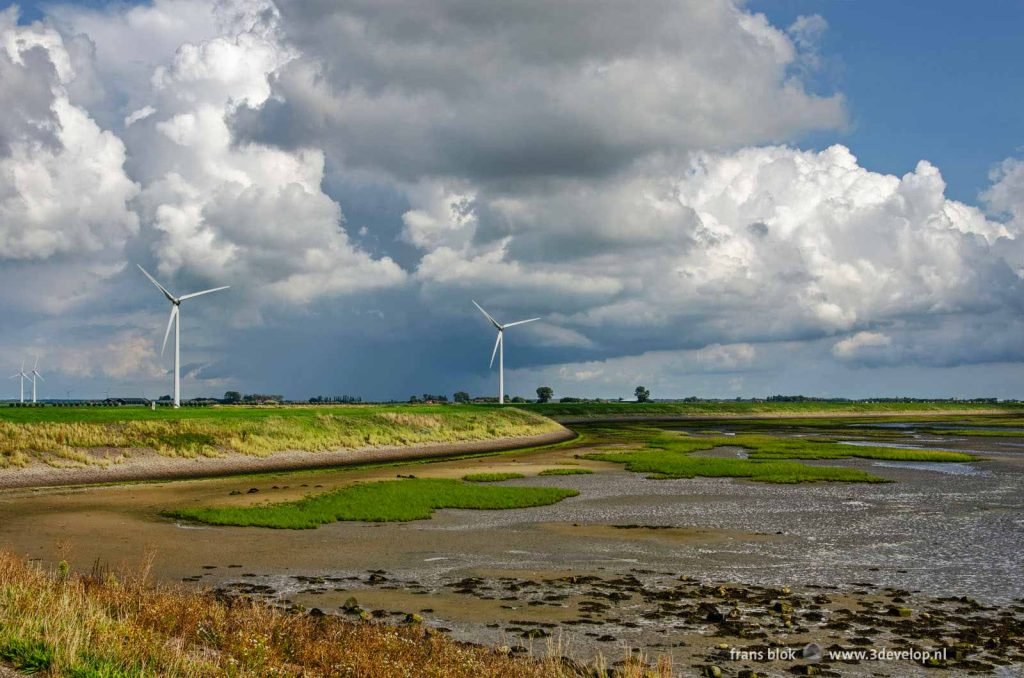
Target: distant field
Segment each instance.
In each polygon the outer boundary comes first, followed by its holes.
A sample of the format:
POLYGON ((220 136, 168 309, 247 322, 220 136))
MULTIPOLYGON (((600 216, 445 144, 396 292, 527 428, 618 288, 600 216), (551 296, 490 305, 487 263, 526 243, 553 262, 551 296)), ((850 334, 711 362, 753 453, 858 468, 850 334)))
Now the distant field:
POLYGON ((23 466, 35 461, 61 466, 108 463, 112 453, 130 455, 132 450, 149 449, 170 457, 218 456, 228 452, 262 456, 285 450, 317 451, 471 441, 535 435, 559 430, 558 425, 540 415, 515 408, 495 408, 464 406, 370 406, 249 407, 161 408, 154 411, 141 407, 93 408, 0 408, 0 468, 23 466))
POLYGON ((529 411, 557 418, 587 418, 645 416, 762 416, 856 415, 914 414, 927 415, 955 412, 1024 414, 1024 404, 1000 404, 956 402, 778 402, 723 401, 698 401, 694 402, 650 403, 622 402, 596 403, 559 403, 531 404, 520 406, 529 411))

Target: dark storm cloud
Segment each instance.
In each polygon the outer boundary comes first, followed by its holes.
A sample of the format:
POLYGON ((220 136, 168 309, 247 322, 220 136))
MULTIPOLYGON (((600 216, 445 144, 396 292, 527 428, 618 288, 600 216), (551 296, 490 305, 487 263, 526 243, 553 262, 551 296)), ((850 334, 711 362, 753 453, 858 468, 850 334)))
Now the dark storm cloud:
POLYGON ((547 176, 592 177, 617 171, 649 153, 783 139, 808 129, 834 127, 845 122, 841 97, 813 97, 787 78, 786 68, 797 57, 794 46, 760 17, 747 14, 725 2, 654 2, 631 5, 611 1, 555 3, 543 2, 485 3, 454 1, 374 3, 282 3, 287 36, 304 54, 274 77, 276 96, 257 108, 240 109, 235 120, 236 134, 289 147, 328 142, 330 151, 349 166, 378 170, 409 181, 429 175, 468 177, 481 181, 547 176))

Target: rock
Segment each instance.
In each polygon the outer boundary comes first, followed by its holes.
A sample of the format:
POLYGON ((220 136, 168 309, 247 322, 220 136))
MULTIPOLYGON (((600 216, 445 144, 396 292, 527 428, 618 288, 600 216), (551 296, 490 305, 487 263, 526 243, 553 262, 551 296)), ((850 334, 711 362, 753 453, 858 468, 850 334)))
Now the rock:
POLYGON ((795 665, 789 669, 791 672, 797 675, 811 676, 820 674, 820 669, 814 665, 795 665))
POLYGON ((723 674, 721 668, 717 666, 712 665, 710 666, 706 666, 704 669, 703 675, 712 678, 721 678, 723 674))
POLYGON ((910 608, 898 606, 895 606, 888 608, 887 613, 889 616, 904 617, 909 617, 912 615, 912 611, 910 608))
POLYGON ((710 603, 701 603, 697 608, 698 615, 707 621, 716 623, 723 621, 724 616, 717 606, 710 603))
POLYGON ((793 607, 790 603, 783 601, 776 601, 772 607, 775 612, 782 614, 791 614, 793 611, 793 607))
POLYGON ((537 628, 533 628, 525 631, 521 634, 522 637, 530 639, 546 638, 550 636, 550 633, 543 629, 537 628))
POLYGON ((365 610, 361 610, 358 615, 360 620, 365 622, 372 621, 374 617, 371 613, 365 610))
POLYGON ((250 488, 247 492, 247 494, 254 494, 259 492, 259 489, 257 488, 250 488))
POLYGON ((310 609, 308 614, 313 617, 324 617, 325 613, 321 609, 317 608, 310 609))
POLYGON ((421 624, 423 621, 423 617, 418 614, 414 613, 410 613, 405 616, 404 622, 408 623, 417 624, 421 624))
POLYGON ((348 597, 344 602, 341 607, 341 609, 347 612, 356 612, 360 610, 360 608, 356 598, 354 597, 348 597))

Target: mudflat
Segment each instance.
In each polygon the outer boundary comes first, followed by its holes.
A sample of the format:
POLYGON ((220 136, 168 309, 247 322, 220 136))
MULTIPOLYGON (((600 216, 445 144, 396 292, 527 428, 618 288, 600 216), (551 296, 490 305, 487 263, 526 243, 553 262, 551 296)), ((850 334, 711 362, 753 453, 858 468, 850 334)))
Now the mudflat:
MULTIPOLYGON (((1024 438, 1002 421, 1004 437, 983 437, 980 432, 997 426, 977 421, 944 423, 953 433, 936 432, 936 422, 818 422, 814 424, 724 421, 665 424, 692 436, 769 435, 782 439, 823 438, 884 448, 957 450, 971 454, 970 461, 950 463, 851 458, 808 460, 806 464, 851 467, 879 476, 885 483, 828 482, 777 484, 718 477, 657 479, 587 455, 633 449, 665 428, 632 430, 629 443, 594 425, 576 442, 552 448, 386 466, 280 472, 247 476, 70 488, 12 489, 0 492, 0 545, 49 564, 66 557, 75 569, 88 570, 95 562, 131 566, 153 553, 153 576, 161 581, 218 589, 228 596, 262 597, 274 604, 344 615, 349 597, 381 624, 413 612, 457 639, 509 647, 511 652, 564 653, 578 659, 620 658, 632 647, 650 657, 669 655, 677 672, 689 675, 710 666, 780 675, 807 661, 750 659, 767 648, 815 643, 849 649, 946 649, 947 676, 1024 669, 1024 575, 1019 566, 1024 547, 1024 438), (248 506, 296 499, 362 482, 403 476, 457 478, 476 473, 518 473, 524 476, 501 484, 571 488, 580 494, 551 506, 497 511, 441 510, 430 519, 403 523, 336 522, 310 530, 214 527, 167 519, 163 510, 193 506, 248 506), (588 475, 540 476, 551 468, 586 468, 588 475), (977 437, 962 433, 977 426, 977 437)), ((816 664, 840 675, 919 675, 936 670, 913 660, 850 657, 816 664)), ((746 455, 740 447, 721 446, 708 453, 717 459, 746 455)))

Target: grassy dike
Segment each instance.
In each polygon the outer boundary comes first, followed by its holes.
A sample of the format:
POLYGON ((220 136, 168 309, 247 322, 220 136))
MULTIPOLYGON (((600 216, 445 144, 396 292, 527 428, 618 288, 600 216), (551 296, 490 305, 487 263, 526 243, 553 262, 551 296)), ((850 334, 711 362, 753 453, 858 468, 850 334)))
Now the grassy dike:
MULTIPOLYGON (((219 598, 209 592, 147 584, 145 570, 119 575, 99 571, 86 577, 68 572, 65 566, 51 571, 0 551, 0 663, 21 672, 69 678, 189 677, 338 676, 410 676, 524 678, 576 675, 557 657, 545 661, 514 657, 498 649, 458 643, 416 622, 398 626, 372 622, 354 622, 334 616, 310 615, 299 609, 286 610, 257 601, 219 598)), ((653 675, 636 662, 622 667, 623 678, 653 675)), ((671 669, 663 665, 654 675, 668 677, 671 669)))
POLYGON ((182 458, 215 457, 233 453, 263 457, 287 450, 318 452, 332 450, 476 441, 536 435, 559 430, 559 426, 541 415, 515 408, 495 408, 464 406, 398 406, 222 407, 149 410, 145 408, 0 408, 0 469, 22 467, 38 462, 54 465, 109 465, 112 452, 129 458, 136 450, 153 450, 164 456, 182 458))

